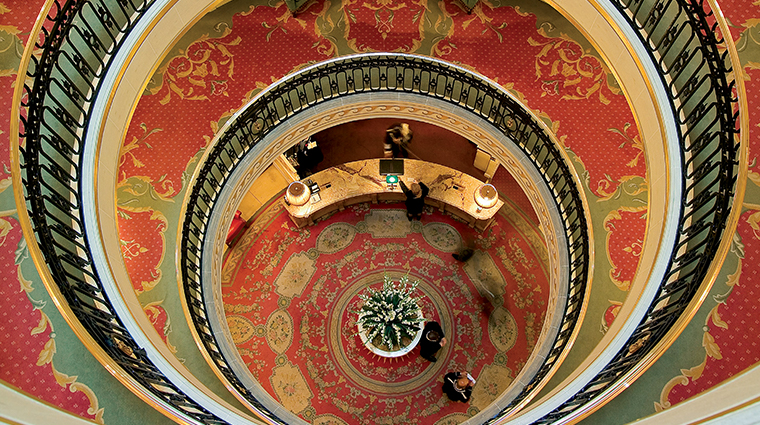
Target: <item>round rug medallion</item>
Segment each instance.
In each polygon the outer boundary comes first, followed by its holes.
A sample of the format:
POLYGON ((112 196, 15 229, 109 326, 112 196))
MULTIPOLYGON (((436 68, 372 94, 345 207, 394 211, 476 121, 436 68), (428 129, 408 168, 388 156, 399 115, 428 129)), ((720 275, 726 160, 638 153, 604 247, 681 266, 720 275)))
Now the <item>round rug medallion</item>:
POLYGON ((520 230, 500 215, 490 229, 480 234, 446 214, 427 209, 422 222, 409 222, 399 204, 379 205, 359 204, 305 229, 297 229, 284 212, 275 217, 266 215, 270 225, 256 228, 259 235, 243 248, 245 252, 231 254, 225 272, 234 277, 231 285, 222 287, 228 323, 239 352, 253 378, 288 410, 311 422, 365 423, 371 417, 373 423, 401 424, 416 423, 452 423, 479 413, 505 391, 528 357, 544 320, 548 280, 536 249, 520 230), (448 342, 437 354, 436 363, 420 358, 418 347, 397 358, 382 357, 367 349, 358 334, 356 323, 361 302, 359 295, 369 287, 380 288, 386 274, 395 281, 408 274, 410 282, 420 281, 415 292, 425 320, 440 322, 448 342), (470 403, 453 403, 440 391, 445 372, 468 370, 478 381, 470 403), (474 241, 475 256, 467 263, 458 262, 450 256, 464 240, 474 241), (515 300, 528 290, 534 298, 531 303, 516 304, 515 300), (514 262, 521 257, 531 261, 514 262))
POLYGON ((237 315, 229 315, 227 318, 227 324, 235 344, 241 344, 251 339, 255 334, 255 325, 248 319, 243 316, 237 315))
MULTIPOLYGON (((419 358, 419 349, 412 350, 409 354, 398 358, 384 358, 371 353, 364 345, 357 333, 355 324, 360 303, 358 295, 368 287, 380 287, 385 273, 396 280, 407 273, 399 271, 387 271, 370 273, 357 279, 342 292, 331 310, 328 325, 330 332, 328 341, 330 350, 334 354, 335 362, 348 379, 368 390, 381 394, 399 394, 416 390, 421 386, 428 384, 430 379, 436 378, 443 361, 432 364, 419 358)), ((416 295, 423 295, 420 305, 426 321, 435 321, 445 324, 452 323, 451 312, 440 294, 429 283, 409 272, 410 281, 420 280, 416 295)), ((439 353, 439 357, 444 356, 447 350, 445 346, 439 353)), ((444 328, 444 333, 450 333, 450 329, 444 328)))

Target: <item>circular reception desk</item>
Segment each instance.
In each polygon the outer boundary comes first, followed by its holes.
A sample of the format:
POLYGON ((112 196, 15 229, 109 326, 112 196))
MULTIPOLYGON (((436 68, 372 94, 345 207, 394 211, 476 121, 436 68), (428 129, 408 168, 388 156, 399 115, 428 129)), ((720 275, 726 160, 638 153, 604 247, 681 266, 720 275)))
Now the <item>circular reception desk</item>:
MULTIPOLYGON (((347 163, 315 173, 302 181, 311 188, 311 197, 301 205, 289 202, 286 196, 283 202, 292 220, 299 228, 314 224, 315 220, 337 210, 343 210, 346 206, 362 202, 395 201, 402 201, 406 199, 398 183, 391 185, 380 171, 380 158, 347 163)), ((476 203, 475 194, 482 186, 483 182, 462 172, 440 165, 417 160, 403 159, 403 168, 403 173, 398 176, 408 187, 413 179, 427 185, 430 191, 424 202, 441 210, 452 213, 480 231, 485 230, 492 222, 496 213, 503 205, 503 201, 499 199, 490 208, 484 208, 476 203)))

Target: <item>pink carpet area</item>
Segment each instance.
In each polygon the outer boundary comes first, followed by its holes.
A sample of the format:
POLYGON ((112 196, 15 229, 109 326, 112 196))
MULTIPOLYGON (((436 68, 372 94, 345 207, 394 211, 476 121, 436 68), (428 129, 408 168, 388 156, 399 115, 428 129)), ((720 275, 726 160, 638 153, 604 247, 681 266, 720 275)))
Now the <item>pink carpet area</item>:
POLYGON ((506 389, 530 355, 543 324, 549 292, 545 248, 537 229, 508 206, 502 209, 493 225, 482 234, 428 206, 421 222, 408 222, 402 204, 357 204, 312 226, 298 230, 277 201, 263 212, 229 254, 223 272, 223 297, 228 324, 238 350, 254 378, 274 397, 288 409, 311 423, 324 423, 421 424, 461 422, 486 407, 506 389), (368 287, 378 287, 386 273, 396 280, 405 275, 420 282, 417 291, 425 318, 441 323, 448 340, 434 364, 419 357, 419 348, 398 359, 379 358, 365 347, 356 333, 358 294, 368 287), (478 379, 470 404, 450 402, 440 390, 445 372, 468 370, 478 379), (475 247, 475 255, 464 264, 451 257, 464 242, 475 247))

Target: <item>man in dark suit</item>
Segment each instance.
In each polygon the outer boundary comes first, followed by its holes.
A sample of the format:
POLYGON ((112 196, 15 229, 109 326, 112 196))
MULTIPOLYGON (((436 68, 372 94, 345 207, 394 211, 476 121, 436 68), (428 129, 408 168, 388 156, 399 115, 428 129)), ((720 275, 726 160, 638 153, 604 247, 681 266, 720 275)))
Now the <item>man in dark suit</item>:
POLYGON ((421 219, 425 203, 424 201, 429 192, 429 188, 425 184, 412 179, 411 187, 407 187, 403 180, 399 180, 400 187, 406 198, 405 204, 407 209, 407 217, 410 222, 414 219, 419 221, 421 219))
POLYGON ((447 395, 450 400, 455 401, 465 402, 469 401, 475 381, 468 372, 464 371, 462 372, 450 372, 445 375, 442 390, 447 395))
POLYGON ((420 342, 420 349, 421 347, 420 355, 425 359, 432 362, 437 361, 436 354, 446 343, 446 339, 439 323, 434 321, 426 323, 420 342))

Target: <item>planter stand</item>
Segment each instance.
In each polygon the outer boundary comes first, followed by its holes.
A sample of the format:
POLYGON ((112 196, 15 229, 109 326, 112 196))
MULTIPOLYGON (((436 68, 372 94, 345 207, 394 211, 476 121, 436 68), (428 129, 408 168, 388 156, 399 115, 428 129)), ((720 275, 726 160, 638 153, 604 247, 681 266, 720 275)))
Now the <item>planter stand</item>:
MULTIPOLYGON (((420 323, 420 328, 416 333, 410 343, 404 347, 399 349, 390 351, 382 349, 376 346, 370 341, 367 338, 366 332, 363 326, 357 323, 358 334, 362 342, 367 349, 378 356, 388 358, 395 358, 403 356, 412 351, 418 344, 422 336, 423 327, 420 323)), ((417 313, 418 317, 422 317, 421 309, 418 307, 417 313)))

